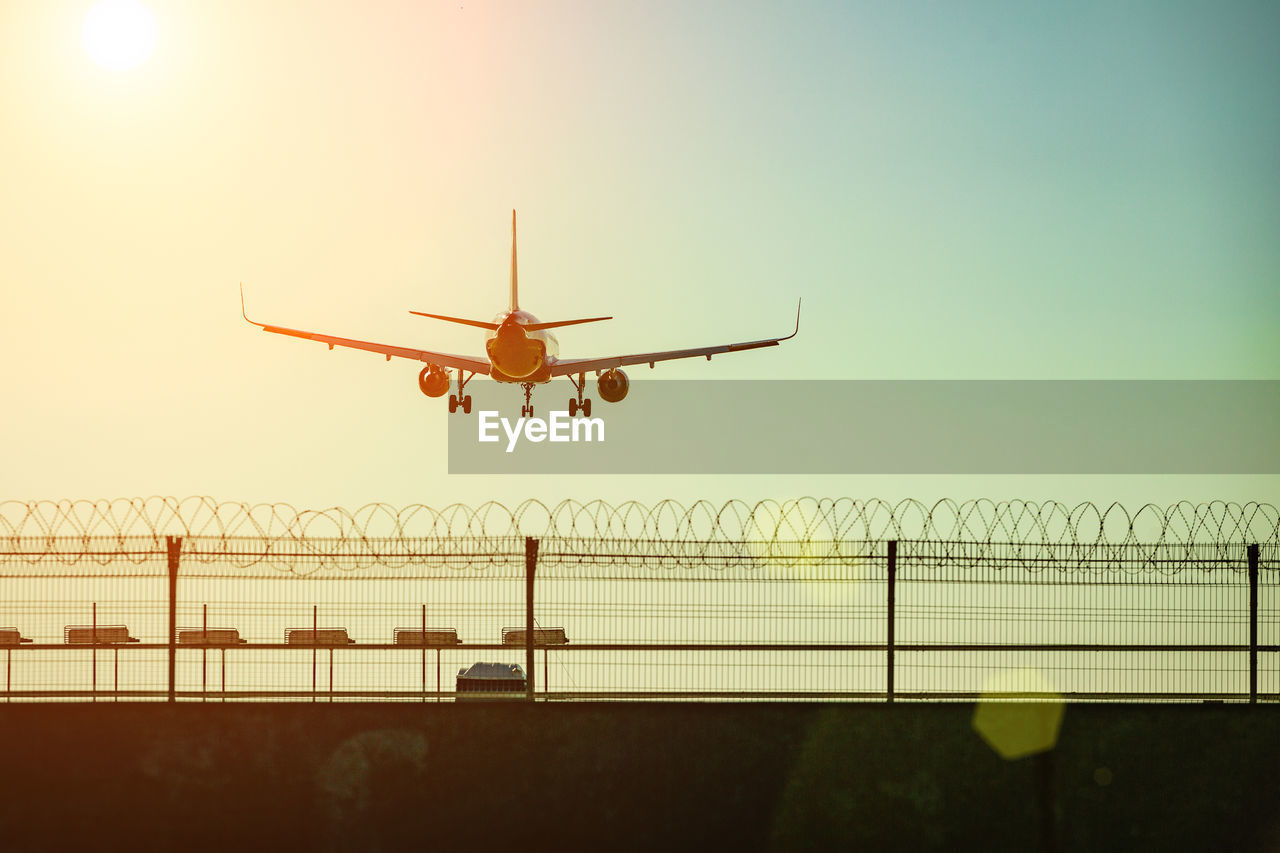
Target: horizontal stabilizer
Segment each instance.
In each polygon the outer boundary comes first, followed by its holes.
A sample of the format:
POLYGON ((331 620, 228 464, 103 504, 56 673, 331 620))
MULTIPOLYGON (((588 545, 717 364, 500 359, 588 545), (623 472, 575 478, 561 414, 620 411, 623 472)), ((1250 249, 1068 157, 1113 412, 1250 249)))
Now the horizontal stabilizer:
MULTIPOLYGON (((612 319, 612 317, 598 317, 561 321, 521 324, 521 328, 527 331, 538 331, 566 326, 612 319)), ((498 329, 500 325, 490 322, 480 321, 415 311, 410 311, 412 314, 485 329, 493 331, 498 329)))
POLYGON ((488 330, 496 330, 499 328, 498 324, 490 322, 466 319, 415 311, 410 310, 410 313, 416 315, 481 328, 488 330))
POLYGON ((579 324, 607 320, 612 319, 612 317, 596 317, 564 321, 544 322, 528 324, 523 324, 522 328, 528 331, 537 331, 579 324))

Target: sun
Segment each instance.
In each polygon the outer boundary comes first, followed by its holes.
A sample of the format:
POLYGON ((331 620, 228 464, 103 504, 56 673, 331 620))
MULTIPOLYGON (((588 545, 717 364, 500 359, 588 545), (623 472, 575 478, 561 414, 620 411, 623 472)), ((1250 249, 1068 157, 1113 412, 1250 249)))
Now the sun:
POLYGON ((150 11, 137 0, 102 0, 91 8, 85 17, 82 30, 83 42, 87 53, 96 63, 108 69, 121 70, 139 65, 151 55, 155 41, 155 23, 150 11))

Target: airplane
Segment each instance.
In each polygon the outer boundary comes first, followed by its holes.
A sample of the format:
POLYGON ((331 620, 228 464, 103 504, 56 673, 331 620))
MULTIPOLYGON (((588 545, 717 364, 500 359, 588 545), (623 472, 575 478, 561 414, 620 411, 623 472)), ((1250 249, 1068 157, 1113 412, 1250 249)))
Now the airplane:
POLYGON ((410 310, 415 315, 480 328, 486 331, 485 356, 478 358, 356 340, 258 322, 247 317, 241 284, 242 317, 265 331, 326 343, 331 351, 338 345, 383 354, 388 362, 395 356, 427 363, 418 376, 419 391, 430 397, 440 397, 450 391, 449 369, 456 370, 457 392, 449 395, 449 412, 471 412, 471 396, 464 393, 466 384, 477 374, 486 375, 498 382, 522 385, 524 392, 523 418, 533 416, 531 394, 534 387, 562 375, 570 378, 577 396, 569 401, 569 416, 591 416, 591 399, 584 398, 587 372, 596 374, 598 395, 608 403, 622 402, 629 390, 629 379, 622 366, 648 363, 651 369, 659 361, 704 356, 709 362, 713 355, 774 346, 798 334, 800 311, 798 302, 795 329, 790 335, 754 341, 657 352, 595 358, 559 359, 558 343, 549 329, 607 320, 613 317, 596 317, 543 323, 518 305, 516 213, 513 209, 509 308, 488 322, 410 310))

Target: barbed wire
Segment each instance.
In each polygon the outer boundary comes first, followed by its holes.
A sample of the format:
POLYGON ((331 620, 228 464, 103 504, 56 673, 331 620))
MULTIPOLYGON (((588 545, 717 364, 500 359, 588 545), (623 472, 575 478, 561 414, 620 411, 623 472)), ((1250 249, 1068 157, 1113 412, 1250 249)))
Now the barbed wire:
POLYGON ((904 556, 921 543, 969 543, 1006 561, 1078 565, 1110 561, 1178 567, 1182 563, 1239 560, 1242 544, 1260 543, 1270 555, 1280 543, 1280 512, 1273 504, 1228 502, 1148 504, 1133 511, 1119 504, 973 500, 935 502, 816 498, 761 502, 660 501, 656 504, 526 500, 512 507, 496 502, 444 506, 369 504, 352 511, 341 508, 302 511, 287 503, 224 502, 207 497, 153 497, 104 500, 0 501, 0 559, 28 562, 138 562, 163 556, 166 536, 184 537, 183 559, 240 566, 267 564, 299 575, 330 566, 350 570, 375 565, 392 568, 413 563, 468 567, 520 560, 525 536, 541 540, 541 556, 585 565, 651 560, 685 567, 833 562, 870 554, 870 543, 893 539, 904 541, 904 556))

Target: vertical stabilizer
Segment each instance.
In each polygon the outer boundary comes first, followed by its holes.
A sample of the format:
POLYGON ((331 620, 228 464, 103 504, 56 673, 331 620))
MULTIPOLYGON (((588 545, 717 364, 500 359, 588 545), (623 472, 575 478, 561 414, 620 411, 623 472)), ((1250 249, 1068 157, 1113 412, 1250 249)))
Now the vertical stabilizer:
POLYGON ((509 310, 514 311, 518 310, 518 288, 517 265, 516 224, 516 212, 513 208, 512 215, 512 239, 511 262, 510 293, 510 301, 509 310))

